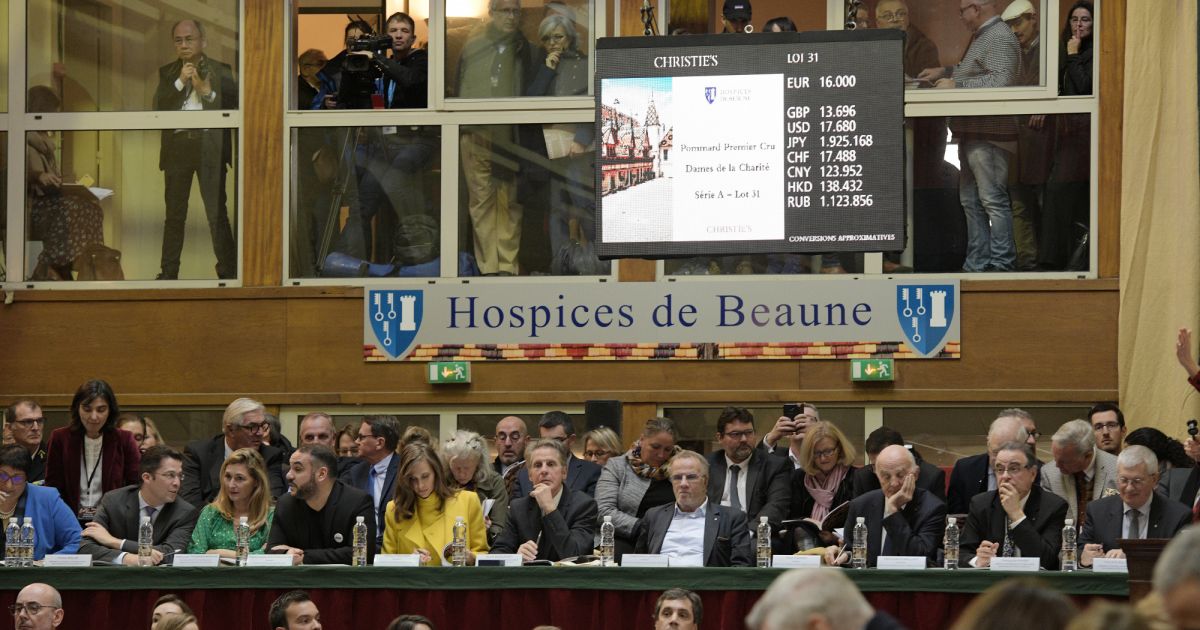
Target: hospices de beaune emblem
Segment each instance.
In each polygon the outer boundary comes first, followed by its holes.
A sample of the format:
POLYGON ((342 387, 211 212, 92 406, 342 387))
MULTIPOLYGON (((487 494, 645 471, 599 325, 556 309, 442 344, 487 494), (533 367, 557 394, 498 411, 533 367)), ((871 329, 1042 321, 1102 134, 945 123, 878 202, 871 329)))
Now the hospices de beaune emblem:
POLYGON ((939 348, 947 333, 953 320, 955 309, 953 285, 918 285, 906 284, 897 286, 897 317, 909 345, 920 355, 927 356, 939 348))
POLYGON ((406 353, 415 339, 421 324, 423 312, 423 292, 419 290, 370 290, 368 315, 373 332, 380 348, 393 358, 397 358, 406 353))
POLYGON ((705 95, 706 101, 710 104, 714 103, 717 95, 717 87, 705 87, 705 95))

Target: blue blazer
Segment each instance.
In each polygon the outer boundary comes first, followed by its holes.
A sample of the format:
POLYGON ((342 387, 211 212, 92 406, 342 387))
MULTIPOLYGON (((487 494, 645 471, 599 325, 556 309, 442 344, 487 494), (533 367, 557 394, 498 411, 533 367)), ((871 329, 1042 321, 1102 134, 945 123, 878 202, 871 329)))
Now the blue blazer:
POLYGON ((35 530, 34 559, 40 560, 49 554, 77 554, 81 537, 81 529, 76 516, 63 501, 55 488, 27 484, 24 498, 24 516, 30 517, 35 530))

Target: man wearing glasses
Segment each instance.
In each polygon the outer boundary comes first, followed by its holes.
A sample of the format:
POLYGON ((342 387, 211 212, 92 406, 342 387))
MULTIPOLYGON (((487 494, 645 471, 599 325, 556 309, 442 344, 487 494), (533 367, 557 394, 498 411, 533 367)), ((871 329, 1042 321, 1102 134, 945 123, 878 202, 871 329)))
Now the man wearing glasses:
POLYGON ((58 627, 62 622, 65 615, 60 594, 54 587, 43 583, 33 583, 23 588, 18 595, 15 603, 9 606, 14 618, 14 628, 22 630, 47 630, 58 627))
POLYGON ((1114 455, 1119 455, 1126 436, 1127 430, 1123 413, 1116 404, 1108 402, 1096 403, 1089 411, 1088 420, 1094 431, 1096 444, 1099 449, 1114 455))
POLYGON ((93 559, 118 565, 135 566, 139 564, 138 535, 142 517, 149 516, 153 530, 151 564, 171 563, 174 554, 186 549, 199 513, 192 503, 178 497, 184 475, 182 454, 168 446, 160 445, 147 449, 140 462, 141 481, 139 486, 128 486, 107 492, 102 498, 94 520, 85 527, 79 550, 81 554, 90 554, 93 559))
POLYGON ((977 495, 971 501, 966 525, 960 540, 960 560, 973 567, 988 567, 993 557, 1039 557, 1042 568, 1053 570, 1058 569, 1062 530, 1068 507, 1063 499, 1052 493, 1045 491, 1034 483, 1038 467, 1032 449, 1023 442, 1008 442, 1000 445, 993 462, 998 489, 977 495))
POLYGON ((685 450, 676 454, 668 463, 669 476, 676 502, 649 509, 639 523, 639 533, 634 552, 666 555, 672 558, 672 564, 716 567, 753 566, 754 558, 749 529, 744 511, 710 502, 707 496, 709 466, 707 460, 699 453, 685 450))
POLYGON ((767 516, 773 531, 777 531, 789 508, 791 499, 790 477, 792 469, 787 460, 777 457, 771 457, 764 451, 755 448, 757 439, 752 412, 740 407, 725 407, 718 417, 716 438, 722 448, 707 456, 710 472, 706 495, 711 502, 744 511, 750 528, 756 527, 760 516, 767 516))
POLYGON ((184 481, 179 495, 191 504, 202 506, 214 500, 220 488, 220 466, 235 451, 242 448, 257 449, 265 461, 272 496, 277 498, 285 492, 284 469, 286 461, 282 450, 277 447, 262 444, 262 436, 269 430, 265 408, 261 402, 247 398, 239 398, 229 405, 223 415, 223 433, 210 439, 193 441, 185 447, 184 481))
MULTIPOLYGON (((573 451, 576 435, 571 417, 563 411, 551 411, 543 414, 538 426, 541 439, 552 439, 564 445, 568 458, 564 465, 566 487, 572 491, 581 492, 594 497, 596 483, 600 475, 601 467, 594 463, 575 457, 573 451)), ((529 496, 533 489, 529 476, 529 472, 526 467, 518 473, 517 482, 513 487, 511 499, 529 496)))
POLYGON ((1087 517, 1079 538, 1081 566, 1091 566, 1094 558, 1124 558, 1125 554, 1119 547, 1118 541, 1122 539, 1172 538, 1191 522, 1192 512, 1180 502, 1171 500, 1155 491, 1159 478, 1157 458, 1151 450, 1143 446, 1135 445, 1125 449, 1117 458, 1117 483, 1118 495, 1108 496, 1087 505, 1087 517))
POLYGON ((1069 507, 1067 517, 1075 520, 1079 527, 1086 523, 1088 502, 1117 493, 1117 460, 1115 456, 1097 448, 1092 426, 1084 420, 1073 420, 1062 425, 1052 438, 1052 451, 1055 461, 1046 463, 1042 468, 1041 485, 1043 489, 1058 495, 1067 501, 1069 507))
POLYGON ((27 475, 28 482, 40 484, 44 480, 45 474, 46 445, 43 440, 45 419, 38 403, 27 398, 12 403, 5 411, 5 424, 9 429, 15 443, 29 451, 31 460, 27 475))

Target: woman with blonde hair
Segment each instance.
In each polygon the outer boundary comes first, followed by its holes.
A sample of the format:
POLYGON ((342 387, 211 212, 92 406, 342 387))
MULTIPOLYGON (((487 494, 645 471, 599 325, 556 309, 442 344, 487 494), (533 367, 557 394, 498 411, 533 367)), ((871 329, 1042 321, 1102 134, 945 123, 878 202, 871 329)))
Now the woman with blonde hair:
POLYGON ((604 467, 610 457, 624 452, 619 436, 611 429, 607 427, 599 427, 584 434, 582 441, 584 445, 584 459, 600 466, 604 467))
POLYGON ((216 499, 201 511, 186 552, 194 554, 201 553, 220 555, 225 558, 236 558, 236 538, 234 526, 243 517, 247 518, 251 530, 250 553, 263 553, 274 514, 274 507, 264 461, 259 452, 253 449, 239 449, 223 462, 220 471, 220 488, 216 499))
POLYGON ((842 432, 832 422, 824 421, 810 426, 801 445, 799 456, 801 467, 795 470, 792 477, 792 496, 790 518, 808 518, 820 523, 830 511, 853 498, 852 481, 856 468, 852 464, 856 456, 855 450, 842 432))
POLYGON ((492 501, 490 509, 485 511, 484 519, 490 545, 506 525, 509 506, 509 497, 503 478, 487 463, 489 456, 486 443, 480 435, 474 432, 458 430, 442 445, 442 453, 450 471, 450 482, 460 488, 475 492, 478 496, 481 502, 492 501))
POLYGON ((447 470, 439 454, 426 444, 414 443, 402 449, 393 499, 386 506, 383 552, 387 554, 420 554, 422 564, 441 565, 448 554, 456 518, 462 516, 467 526, 467 565, 474 564, 476 553, 486 552, 489 548, 487 544, 481 504, 476 493, 452 487, 447 479, 447 470))
POLYGON ((1040 630, 1064 630, 1078 611, 1071 599, 1042 582, 1032 579, 1010 579, 991 586, 971 602, 956 621, 950 630, 1007 630, 1011 628, 1036 628, 1040 630))

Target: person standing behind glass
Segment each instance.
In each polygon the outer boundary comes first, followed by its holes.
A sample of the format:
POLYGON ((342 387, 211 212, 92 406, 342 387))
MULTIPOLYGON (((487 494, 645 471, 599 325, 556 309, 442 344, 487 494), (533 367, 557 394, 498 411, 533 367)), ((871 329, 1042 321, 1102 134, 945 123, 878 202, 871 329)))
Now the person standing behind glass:
MULTIPOLYGON (((30 483, 29 470, 31 459, 29 453, 24 447, 15 445, 0 448, 0 522, 7 523, 10 517, 22 522, 25 517, 31 518, 36 532, 33 559, 40 560, 49 554, 73 554, 77 552, 81 536, 81 528, 75 515, 61 499, 57 490, 53 488, 43 487, 30 483)), ((4 539, 4 533, 0 530, 0 540, 4 539)))
POLYGON ((247 518, 251 533, 249 543, 250 553, 263 553, 274 514, 274 507, 264 461, 257 451, 250 449, 238 449, 222 465, 220 473, 221 487, 215 501, 202 509, 187 549, 188 554, 213 554, 232 559, 237 557, 235 525, 243 517, 247 518))
POLYGON ((115 426, 120 412, 114 392, 107 382, 97 379, 84 383, 76 392, 71 404, 71 419, 68 426, 54 430, 49 438, 45 485, 59 490, 65 503, 76 513, 81 522, 91 522, 104 492, 139 482, 140 453, 132 434, 115 426))
MULTIPOLYGON (((226 192, 226 167, 232 164, 231 135, 229 129, 163 129, 158 167, 164 172, 166 212, 159 279, 174 280, 178 277, 193 176, 198 180, 216 258, 216 275, 223 280, 237 276, 237 251, 228 215, 226 192)), ((234 110, 238 107, 237 90, 231 66, 210 58, 204 52, 207 42, 202 24, 192 18, 176 22, 171 31, 178 59, 158 69, 159 81, 153 100, 153 109, 167 111, 234 110)))
POLYGON ((318 49, 307 49, 298 57, 297 64, 300 72, 296 82, 297 88, 297 99, 296 108, 302 110, 310 110, 321 109, 325 96, 333 93, 336 85, 322 71, 328 63, 325 53, 318 49))
MULTIPOLYGON (((473 229, 475 259, 480 272, 485 275, 516 275, 519 271, 517 261, 521 243, 521 221, 523 209, 517 199, 516 165, 505 166, 496 161, 497 153, 516 143, 516 127, 512 125, 485 125, 464 128, 460 141, 462 168, 468 194, 468 209, 473 229)), ((489 20, 473 31, 464 45, 458 64, 454 93, 461 98, 501 98, 521 96, 533 70, 533 49, 519 29, 521 12, 520 0, 489 0, 489 20)))
POLYGON ((382 551, 387 554, 419 554, 423 565, 437 565, 448 564, 449 546, 453 539, 453 528, 457 517, 463 517, 467 527, 467 565, 475 565, 475 554, 489 551, 480 501, 475 492, 455 489, 448 483, 446 467, 437 452, 422 444, 415 443, 403 448, 394 499, 387 503, 382 551))

